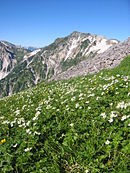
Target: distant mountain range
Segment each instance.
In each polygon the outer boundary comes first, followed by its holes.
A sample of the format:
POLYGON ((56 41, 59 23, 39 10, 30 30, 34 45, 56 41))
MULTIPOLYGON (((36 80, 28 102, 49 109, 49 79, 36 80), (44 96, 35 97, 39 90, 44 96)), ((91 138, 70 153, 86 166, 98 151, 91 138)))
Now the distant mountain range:
POLYGON ((122 59, 127 55, 130 54, 130 39, 122 43, 115 39, 108 39, 104 37, 88 33, 73 32, 72 34, 63 38, 57 38, 53 43, 48 46, 44 47, 45 48, 36 49, 32 47, 27 48, 19 47, 5 41, 0 41, 0 97, 6 96, 18 92, 35 85, 40 82, 44 80, 53 80, 66 79, 80 75, 85 75, 89 73, 97 72, 101 69, 114 67, 119 64, 122 59))

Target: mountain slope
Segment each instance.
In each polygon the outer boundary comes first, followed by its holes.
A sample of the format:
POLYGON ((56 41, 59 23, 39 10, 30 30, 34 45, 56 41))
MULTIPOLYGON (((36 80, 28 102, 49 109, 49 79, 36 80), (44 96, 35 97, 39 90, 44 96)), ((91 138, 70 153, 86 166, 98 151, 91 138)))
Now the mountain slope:
POLYGON ((114 173, 118 172, 125 173, 129 173, 129 163, 130 145, 129 141, 130 119, 130 57, 126 57, 118 67, 111 70, 106 70, 94 75, 90 75, 85 77, 81 77, 65 81, 52 82, 48 84, 42 83, 24 92, 19 93, 12 96, 6 97, 0 100, 0 167, 1 173, 8 172, 19 172, 23 173, 32 172, 32 173, 39 172, 55 173, 66 172, 73 173, 77 172, 84 173, 89 173, 110 172, 114 173))
POLYGON ((92 59, 92 58, 108 49, 110 47, 118 43, 118 41, 116 40, 109 40, 102 36, 93 35, 88 33, 87 34, 78 32, 73 32, 73 33, 66 37, 56 39, 55 42, 48 46, 47 47, 36 50, 24 56, 22 61, 15 67, 7 77, 0 81, 0 96, 10 95, 11 94, 22 90, 30 87, 44 80, 50 79, 53 75, 55 76, 65 71, 69 68, 76 65, 80 62, 85 59, 92 59))
POLYGON ((98 55, 97 55, 91 59, 85 60, 80 63, 77 65, 58 75, 54 76, 53 76, 51 80, 70 79, 68 78, 79 76, 85 75, 89 73, 94 73, 99 71, 103 69, 113 68, 120 64, 120 63, 124 58, 125 56, 130 55, 130 38, 127 39, 127 40, 121 43, 119 43, 111 47, 104 52, 98 55))
POLYGON ((6 77, 13 69, 19 62, 23 60, 24 55, 28 53, 29 51, 21 47, 16 46, 6 41, 0 41, 0 80, 6 77))

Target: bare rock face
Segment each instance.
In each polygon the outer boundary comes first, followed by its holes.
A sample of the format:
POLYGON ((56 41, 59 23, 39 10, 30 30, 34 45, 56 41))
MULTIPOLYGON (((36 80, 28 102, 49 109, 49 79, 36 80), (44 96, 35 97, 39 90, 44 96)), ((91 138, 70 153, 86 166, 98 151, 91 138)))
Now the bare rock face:
POLYGON ((27 53, 28 52, 27 50, 16 46, 8 42, 4 41, 0 41, 0 80, 6 77, 13 69, 17 64, 23 57, 23 55, 27 53))
POLYGON ((15 57, 14 59, 14 54, 11 50, 11 47, 13 47, 13 45, 6 45, 8 44, 2 41, 0 43, 0 80, 6 76, 8 75, 8 74, 15 65, 17 63, 15 57))
POLYGON ((118 41, 116 40, 109 40, 102 36, 93 35, 88 33, 73 32, 73 33, 66 37, 56 39, 54 43, 53 43, 47 47, 43 48, 41 55, 43 65, 45 65, 46 63, 47 69, 45 76, 45 79, 50 79, 48 78, 52 77, 50 73, 50 69, 52 69, 54 73, 53 75, 57 75, 62 72, 65 71, 72 66, 77 64, 84 59, 93 57, 97 54, 101 53, 108 49, 110 47, 118 43, 118 41))
POLYGON ((89 72, 90 74, 93 73, 98 72, 103 69, 108 69, 113 68, 120 64, 121 61, 128 55, 130 55, 130 36, 127 40, 122 43, 119 43, 111 47, 104 52, 100 54, 97 54, 94 58, 86 60, 85 60, 81 62, 77 65, 74 67, 72 67, 66 71, 56 76, 52 76, 54 77, 50 80, 54 80, 67 79, 74 77, 83 75, 87 75, 89 72))

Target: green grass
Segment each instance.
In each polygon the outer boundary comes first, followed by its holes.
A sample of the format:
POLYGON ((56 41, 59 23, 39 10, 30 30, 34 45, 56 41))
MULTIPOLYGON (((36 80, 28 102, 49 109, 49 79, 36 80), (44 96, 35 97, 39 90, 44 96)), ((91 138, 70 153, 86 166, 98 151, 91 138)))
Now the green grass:
POLYGON ((42 83, 35 87, 24 92, 19 93, 10 97, 6 97, 0 100, 0 172, 19 173, 38 173, 42 172, 53 173, 83 173, 87 172, 94 173, 106 173, 110 172, 115 173, 126 173, 130 171, 129 163, 130 145, 129 141, 130 115, 130 69, 130 57, 126 57, 118 67, 112 70, 105 70, 97 74, 84 77, 80 77, 69 80, 54 82, 48 84, 42 83))

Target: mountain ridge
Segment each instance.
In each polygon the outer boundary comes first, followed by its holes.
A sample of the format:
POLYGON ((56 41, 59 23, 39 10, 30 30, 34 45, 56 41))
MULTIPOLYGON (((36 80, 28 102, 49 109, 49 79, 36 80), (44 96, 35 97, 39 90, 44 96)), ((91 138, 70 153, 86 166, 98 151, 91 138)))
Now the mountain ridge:
POLYGON ((69 78, 83 75, 87 75, 89 73, 99 72, 99 70, 111 68, 113 68, 119 65, 122 60, 127 56, 130 55, 130 37, 128 37, 128 39, 123 42, 118 43, 120 44, 116 44, 116 45, 111 47, 102 53, 94 57, 93 59, 89 60, 85 60, 79 63, 77 66, 73 67, 72 67, 66 71, 56 76, 52 76, 54 77, 49 81, 53 80, 68 79, 70 79, 69 78))
POLYGON ((75 31, 74 32, 67 36, 62 38, 58 38, 51 44, 45 47, 37 49, 33 51, 28 51, 26 48, 25 51, 21 58, 16 58, 21 60, 12 68, 10 73, 8 73, 4 79, 0 80, 0 97, 13 94, 14 93, 28 88, 31 87, 44 80, 44 81, 52 79, 52 80, 57 79, 56 75, 57 76, 71 68, 77 65, 84 60, 88 61, 92 59, 99 54, 101 54, 114 45, 119 44, 119 41, 115 39, 108 39, 104 36, 100 36, 88 33, 82 33, 75 31))

